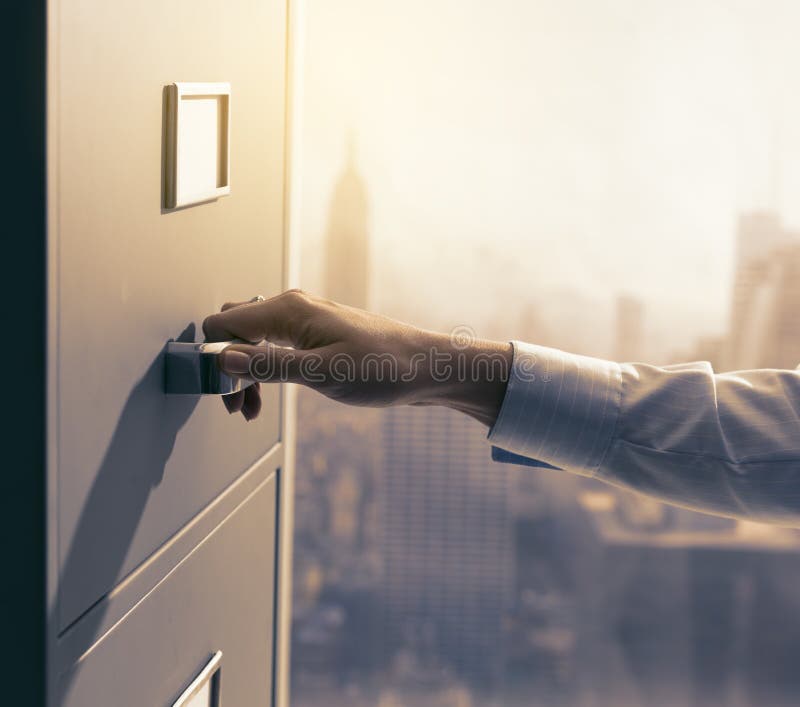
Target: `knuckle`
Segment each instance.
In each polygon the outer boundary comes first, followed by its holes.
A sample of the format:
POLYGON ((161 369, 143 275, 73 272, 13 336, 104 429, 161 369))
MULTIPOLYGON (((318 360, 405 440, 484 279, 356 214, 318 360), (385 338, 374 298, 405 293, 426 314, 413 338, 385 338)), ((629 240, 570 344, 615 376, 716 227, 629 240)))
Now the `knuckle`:
POLYGON ((303 290, 299 288, 294 288, 284 292, 282 296, 287 302, 293 305, 305 305, 311 302, 311 297, 303 290))

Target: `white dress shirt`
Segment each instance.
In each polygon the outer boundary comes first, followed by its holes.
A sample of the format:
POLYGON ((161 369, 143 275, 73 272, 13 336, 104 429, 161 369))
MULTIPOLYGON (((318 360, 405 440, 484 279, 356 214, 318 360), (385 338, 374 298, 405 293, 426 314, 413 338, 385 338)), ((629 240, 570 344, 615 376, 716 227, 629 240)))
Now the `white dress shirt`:
POLYGON ((701 362, 661 367, 637 363, 617 363, 515 341, 513 365, 501 411, 489 434, 494 460, 565 470, 640 492, 657 499, 696 510, 752 520, 800 526, 800 371, 768 369, 715 374, 709 362, 701 362))

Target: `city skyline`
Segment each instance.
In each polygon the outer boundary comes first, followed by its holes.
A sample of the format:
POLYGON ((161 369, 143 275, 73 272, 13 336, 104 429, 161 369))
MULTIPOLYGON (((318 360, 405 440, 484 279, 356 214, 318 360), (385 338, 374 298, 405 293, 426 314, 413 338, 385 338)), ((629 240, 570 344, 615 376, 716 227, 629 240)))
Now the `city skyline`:
MULTIPOLYGON (((374 307, 392 315, 399 295, 417 319, 431 317, 459 324, 483 322, 522 299, 557 299, 565 289, 593 303, 609 328, 616 296, 626 292, 642 299, 656 328, 647 337, 662 349, 687 349, 698 336, 722 334, 727 329, 735 253, 730 239, 740 213, 763 209, 777 211, 790 229, 800 226, 800 130, 800 100, 785 74, 800 58, 794 34, 798 9, 789 1, 758 5, 701 2, 675 6, 607 0, 587 5, 573 0, 557 7, 506 0, 491 6, 469 1, 455 20, 451 8, 437 3, 396 7, 349 0, 333 8, 317 7, 308 29, 308 55, 302 75, 308 105, 304 117, 303 211, 298 227, 304 246, 303 282, 320 292, 319 257, 332 187, 345 162, 349 135, 357 136, 359 170, 370 194, 374 307), (427 22, 415 24, 415 7, 427 22)), ((597 352, 611 357, 612 340, 606 335, 597 352)))
MULTIPOLYGON (((306 389, 300 389, 298 414, 304 423, 298 440, 296 501, 294 643, 296 696, 312 705, 322 694, 331 703, 385 707, 440 704, 444 707, 470 707, 474 704, 523 705, 535 697, 553 705, 604 704, 709 706, 722 691, 736 704, 775 689, 759 672, 770 658, 769 647, 747 676, 742 675, 748 641, 765 642, 753 621, 736 624, 734 613, 772 617, 789 601, 771 607, 769 581, 794 561, 800 533, 771 528, 758 531, 746 523, 695 513, 563 474, 516 469, 492 464, 481 426, 456 412, 435 408, 374 410, 343 407, 306 389), (638 635, 638 620, 655 605, 658 616, 650 620, 651 635, 638 635), (721 595, 726 601, 709 620, 709 603, 721 595), (669 597, 653 598, 655 587, 669 586, 669 597), (730 655, 719 650, 720 640, 737 646, 730 655), (720 570, 707 571, 709 558, 720 570)), ((740 253, 729 291, 732 316, 721 334, 698 337, 683 358, 708 358, 721 370, 723 362, 743 360, 741 341, 756 341, 765 365, 795 352, 800 289, 793 285, 800 261, 800 241, 774 211, 744 212, 729 237, 740 253)), ((580 295, 565 293, 555 317, 549 303, 528 302, 504 319, 481 322, 484 331, 500 338, 513 327, 534 341, 600 355, 579 314, 584 303, 580 295)), ((351 262, 365 264, 370 247, 368 190, 351 158, 329 204, 326 252, 344 247, 351 262)), ((608 343, 621 361, 646 358, 648 323, 654 315, 639 297, 618 293, 608 329, 608 343)), ((326 265, 327 288, 349 304, 363 304, 372 286, 364 266, 347 271, 326 265)), ((781 686, 791 682, 791 675, 781 673, 781 686)), ((410 310, 406 300, 395 307, 410 310)))
MULTIPOLYGON (((776 248, 799 224, 800 99, 787 89, 787 69, 799 61, 796 5, 776 1, 769 12, 746 2, 664 5, 616 0, 549 5, 518 0, 450 6, 418 0, 402 6, 347 0, 334 6, 316 5, 310 19, 301 85, 305 98, 299 234, 303 243, 302 287, 360 306, 367 290, 370 309, 444 332, 463 325, 490 339, 521 339, 584 354, 667 364, 701 358, 721 369, 741 359, 739 341, 754 341, 761 362, 792 357, 799 262, 765 243, 764 229, 777 235, 776 248), (743 267, 741 244, 751 224, 757 264, 743 267), (345 258, 357 264, 338 285, 345 258)), ((550 707, 666 707, 752 704, 785 707, 797 692, 795 672, 783 656, 800 634, 793 587, 799 572, 797 533, 691 512, 557 471, 523 469, 490 463, 484 429, 451 411, 402 408, 388 411, 347 409, 300 389, 295 548, 294 694, 300 705, 483 707, 546 704, 550 707)))

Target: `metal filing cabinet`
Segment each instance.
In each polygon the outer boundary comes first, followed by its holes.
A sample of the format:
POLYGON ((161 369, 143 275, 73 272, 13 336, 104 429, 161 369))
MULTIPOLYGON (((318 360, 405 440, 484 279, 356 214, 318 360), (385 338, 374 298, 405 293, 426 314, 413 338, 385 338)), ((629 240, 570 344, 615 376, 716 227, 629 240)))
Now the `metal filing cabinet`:
POLYGON ((216 655, 213 686, 184 703, 250 707, 284 702, 289 582, 290 481, 287 470, 285 390, 265 385, 261 417, 249 423, 226 412, 218 396, 165 395, 165 346, 169 340, 202 341, 201 320, 227 300, 274 295, 286 287, 287 63, 289 4, 286 0, 169 1, 48 0, 43 13, 25 16, 34 31, 27 49, 41 54, 46 92, 44 154, 46 224, 42 234, 45 272, 28 274, 44 288, 44 441, 40 507, 34 483, 18 501, 41 509, 43 536, 29 538, 29 555, 40 555, 44 567, 42 673, 48 705, 171 707, 216 655), (227 86, 225 187, 215 199, 172 208, 167 190, 174 136, 169 136, 174 83, 197 82, 227 86))

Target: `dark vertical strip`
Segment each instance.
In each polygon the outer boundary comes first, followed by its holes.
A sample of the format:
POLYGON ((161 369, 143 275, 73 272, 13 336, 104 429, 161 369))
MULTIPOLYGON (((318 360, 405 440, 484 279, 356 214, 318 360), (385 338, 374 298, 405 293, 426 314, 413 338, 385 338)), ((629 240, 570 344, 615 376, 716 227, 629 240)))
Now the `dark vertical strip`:
POLYGON ((3 87, 2 109, 3 161, 0 180, 3 209, 0 236, 2 243, 2 309, 4 325, 2 352, 3 422, 0 496, 2 507, 3 566, 0 575, 5 647, 3 704, 36 706, 45 703, 45 612, 46 608, 45 561, 46 325, 46 0, 13 0, 3 5, 2 18, 3 87))

